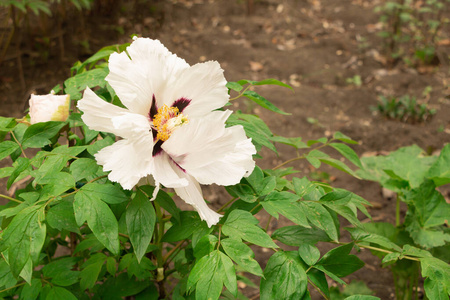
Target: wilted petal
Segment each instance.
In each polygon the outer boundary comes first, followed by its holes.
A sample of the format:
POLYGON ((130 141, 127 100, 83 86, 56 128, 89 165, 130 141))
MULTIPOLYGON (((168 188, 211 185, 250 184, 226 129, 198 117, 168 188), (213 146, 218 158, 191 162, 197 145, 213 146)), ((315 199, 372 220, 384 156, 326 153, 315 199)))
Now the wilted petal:
POLYGON ((77 107, 83 112, 82 119, 84 122, 90 129, 100 131, 113 133, 114 134, 126 138, 135 136, 136 134, 143 135, 149 135, 150 124, 146 117, 132 113, 130 111, 111 104, 101 99, 91 90, 87 88, 84 93, 83 99, 79 100, 77 107))
POLYGON ((246 137, 245 132, 241 126, 236 126, 225 128, 224 122, 231 112, 221 112, 217 111, 209 114, 205 117, 191 120, 188 124, 181 127, 175 131, 172 135, 162 146, 163 150, 180 166, 202 184, 208 184, 215 183, 221 185, 232 185, 238 183, 242 177, 250 174, 255 165, 252 156, 256 151, 250 139, 246 137))
POLYGON ((152 173, 153 167, 153 161, 149 155, 148 148, 151 151, 152 144, 148 145, 148 141, 142 141, 120 140, 112 145, 104 148, 94 155, 98 163, 103 166, 104 171, 111 171, 107 177, 112 181, 120 183, 123 188, 127 189, 131 189, 138 183, 140 179, 152 173))

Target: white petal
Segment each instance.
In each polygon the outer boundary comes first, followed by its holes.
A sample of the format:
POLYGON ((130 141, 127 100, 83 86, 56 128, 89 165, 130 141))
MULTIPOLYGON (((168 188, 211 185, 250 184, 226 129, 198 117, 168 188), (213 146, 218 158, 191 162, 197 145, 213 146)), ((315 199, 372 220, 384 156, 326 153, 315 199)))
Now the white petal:
POLYGON ((87 88, 84 93, 84 97, 78 103, 77 107, 83 112, 82 119, 89 128, 94 130, 113 133, 116 135, 126 138, 138 135, 151 137, 150 128, 150 124, 147 118, 141 115, 131 113, 126 109, 113 105, 101 99, 91 90, 87 88))
POLYGON ((158 103, 158 107, 165 103, 165 94, 171 87, 176 80, 176 74, 189 66, 184 60, 173 54, 157 40, 153 40, 146 38, 137 38, 127 49, 128 55, 124 52, 119 54, 115 53, 110 56, 109 63, 110 74, 105 78, 113 88, 121 101, 127 107, 133 112, 148 116, 154 94, 158 103))
POLYGON ((179 175, 178 170, 182 171, 172 160, 164 151, 154 156, 154 171, 152 174, 155 180, 156 185, 162 184, 166 187, 173 188, 177 188, 187 186, 188 184, 187 180, 179 175))
POLYGON ((202 184, 210 184, 215 183, 221 185, 231 185, 236 184, 240 181, 242 177, 249 175, 255 166, 252 156, 256 151, 250 139, 246 137, 245 132, 241 126, 236 126, 225 128, 224 121, 230 112, 222 112, 216 111, 203 118, 192 119, 188 124, 182 126, 174 131, 172 135, 162 146, 165 152, 180 166, 189 174, 202 184))
POLYGON ((152 148, 152 144, 148 145, 148 141, 142 141, 120 140, 112 145, 104 148, 94 155, 98 163, 103 166, 104 171, 111 171, 108 176, 110 180, 121 184, 124 189, 131 189, 138 183, 140 179, 152 173, 153 169, 152 148))
POLYGON ((195 117, 202 116, 216 109, 223 107, 229 101, 228 89, 225 87, 227 82, 223 74, 223 69, 221 69, 219 63, 215 61, 208 61, 210 62, 200 63, 195 65, 179 73, 176 82, 170 87, 173 92, 169 98, 176 100, 183 98, 192 100, 183 112, 190 117, 195 117))
POLYGON ((204 200, 202 194, 201 189, 198 183, 193 177, 188 174, 184 173, 180 168, 178 174, 186 178, 189 184, 185 187, 179 188, 174 188, 177 195, 187 203, 193 206, 195 210, 199 213, 201 219, 206 221, 209 227, 210 227, 218 223, 221 216, 223 215, 218 214, 214 210, 210 209, 204 200))

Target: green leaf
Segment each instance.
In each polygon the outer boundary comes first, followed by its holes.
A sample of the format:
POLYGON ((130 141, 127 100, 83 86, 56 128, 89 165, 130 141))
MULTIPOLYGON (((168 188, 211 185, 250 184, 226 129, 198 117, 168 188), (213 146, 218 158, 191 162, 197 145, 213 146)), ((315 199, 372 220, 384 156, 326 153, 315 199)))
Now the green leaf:
MULTIPOLYGON (((172 197, 167 194, 167 193, 160 189, 154 201, 156 202, 163 208, 179 223, 180 221, 180 211, 181 211, 177 206, 173 200, 172 197)), ((148 198, 152 198, 155 187, 154 186, 146 185, 142 185, 144 186, 139 186, 139 189, 143 191, 147 196, 148 198)))
POLYGON ((450 294, 450 266, 443 261, 433 257, 427 258, 420 258, 421 265, 422 275, 425 279, 424 287, 426 294, 429 299, 446 300, 450 294))
POLYGON ((109 183, 101 184, 93 182, 94 183, 89 183, 83 186, 80 190, 91 198, 100 200, 105 202, 109 204, 119 204, 123 202, 128 201, 128 197, 124 193, 121 188, 115 185, 109 183))
POLYGON ((381 235, 373 233, 369 233, 359 228, 346 228, 347 231, 349 231, 355 241, 363 242, 364 244, 366 243, 369 245, 374 244, 382 247, 389 250, 393 250, 399 252, 401 252, 401 248, 396 244, 389 240, 388 237, 381 235))
POLYGON ((42 289, 42 283, 40 279, 36 278, 35 278, 31 280, 31 284, 25 284, 21 292, 19 300, 20 299, 37 299, 42 289))
POLYGON ((359 143, 355 141, 351 139, 351 138, 344 134, 340 132, 335 132, 333 136, 333 139, 336 139, 349 144, 357 144, 359 143))
POLYGON ((108 272, 109 273, 114 276, 115 276, 117 269, 117 263, 114 257, 108 257, 106 261, 106 268, 108 272))
POLYGON ((4 141, 0 143, 0 160, 2 160, 14 152, 18 149, 19 149, 19 145, 17 143, 10 141, 4 141))
POLYGON ((87 151, 92 155, 94 155, 99 151, 104 148, 113 144, 114 143, 114 139, 110 136, 106 136, 106 137, 100 140, 99 140, 92 144, 87 147, 87 151))
POLYGON ((10 267, 6 261, 7 260, 2 259, 1 261, 0 259, 0 287, 10 288, 17 284, 17 280, 12 274, 10 267))
POLYGON ((339 143, 331 143, 328 145, 332 147, 336 150, 342 155, 346 158, 356 166, 360 168, 363 168, 360 160, 358 156, 354 151, 354 150, 345 144, 339 143))
POLYGON ((321 164, 320 159, 323 158, 328 158, 329 156, 323 152, 315 149, 311 151, 306 155, 306 158, 310 164, 316 168, 319 168, 321 164))
POLYGON ((76 100, 81 99, 82 95, 81 96, 81 91, 85 90, 87 87, 92 88, 97 86, 101 87, 105 87, 106 83, 105 78, 108 74, 109 71, 108 68, 97 68, 92 70, 86 71, 69 78, 64 83, 64 93, 71 95, 71 100, 76 100))
MULTIPOLYGON (((303 206, 298 203, 287 200, 266 200, 270 195, 265 199, 265 201, 260 202, 260 203, 268 213, 278 219, 278 212, 296 224, 309 228, 310 227, 303 206)), ((287 193, 292 195, 296 196, 291 193, 287 193)))
POLYGON ((11 174, 7 182, 7 188, 8 190, 15 181, 22 173, 23 172, 30 167, 30 161, 28 158, 20 157, 13 163, 14 170, 11 174))
POLYGON ((72 174, 76 181, 79 181, 83 179, 90 180, 94 179, 95 175, 99 168, 99 166, 95 160, 94 159, 86 158, 80 158, 71 163, 70 168, 70 173, 72 174))
POLYGON ((319 259, 320 257, 320 252, 318 248, 310 244, 304 243, 306 244, 301 244, 298 251, 300 256, 303 260, 304 262, 310 266, 314 265, 319 259))
POLYGON ((25 132, 23 138, 22 145, 25 148, 33 147, 31 148, 40 148, 52 143, 51 139, 55 138, 61 130, 66 124, 65 122, 50 121, 48 122, 37 123, 28 127, 25 132))
POLYGON ((307 277, 297 252, 292 252, 278 251, 270 258, 264 271, 264 276, 261 280, 260 286, 261 300, 268 299, 290 299, 294 300, 301 299, 306 292, 307 286, 307 277))
POLYGON ((450 144, 446 144, 443 149, 442 149, 438 159, 434 163, 427 172, 426 177, 431 179, 435 182, 436 186, 444 185, 450 183, 450 144))
POLYGON ((320 160, 321 162, 329 165, 335 168, 351 175, 356 178, 360 179, 360 177, 352 170, 345 164, 339 160, 338 160, 331 158, 321 158, 320 160))
POLYGON ((197 300, 208 299, 218 299, 221 293, 224 284, 231 293, 235 296, 237 295, 237 286, 235 270, 231 260, 224 254, 217 250, 215 250, 210 255, 204 256, 196 262, 189 276, 187 284, 187 290, 193 290, 195 285, 195 295, 197 300))
POLYGON ((51 227, 61 231, 62 229, 66 230, 80 234, 80 231, 75 219, 74 215, 73 204, 69 201, 63 201, 58 203, 50 208, 47 213, 46 220, 51 227))
POLYGON ((48 176, 46 180, 48 182, 44 186, 41 192, 40 200, 43 200, 58 196, 66 192, 70 189, 75 188, 75 181, 71 174, 64 172, 60 172, 58 173, 54 173, 48 176))
POLYGON ((327 279, 324 272, 320 271, 316 268, 312 268, 308 271, 307 275, 310 280, 329 298, 327 299, 333 299, 335 298, 330 298, 330 293, 328 285, 327 279))
POLYGON ((62 300, 60 299, 69 300, 77 300, 77 299, 71 292, 64 288, 56 286, 52 286, 50 290, 45 299, 48 300, 62 300))
POLYGON ((71 271, 80 259, 75 257, 66 257, 62 258, 53 261, 44 266, 42 270, 45 277, 51 278, 51 283, 61 286, 69 286, 74 284, 79 281, 80 271, 71 271))
POLYGON ((326 208, 323 207, 320 203, 312 201, 302 201, 301 204, 305 211, 306 216, 310 223, 316 227, 325 231, 330 238, 334 241, 338 241, 338 232, 335 224, 333 219, 331 215, 326 208))
MULTIPOLYGON (((123 299, 123 297, 126 297, 137 295, 148 287, 153 285, 150 280, 139 281, 132 277, 130 278, 127 273, 122 273, 116 277, 109 277, 103 284, 99 286, 97 295, 102 295, 102 299, 123 299)), ((136 300, 143 299, 136 296, 136 300)), ((149 300, 149 298, 145 298, 149 300)))
POLYGON ((423 184, 418 188, 414 189, 405 195, 405 198, 408 203, 408 209, 405 221, 406 228, 415 242, 427 248, 430 248, 444 245, 446 241, 450 241, 450 234, 445 233, 435 227, 446 223, 450 214, 450 204, 447 203, 443 197, 435 188, 434 182, 430 180, 425 180, 423 184))
POLYGON ((260 81, 254 82, 256 81, 250 81, 248 82, 255 86, 264 85, 276 85, 288 88, 292 90, 294 89, 291 86, 276 79, 271 78, 269 79, 265 79, 260 81))
POLYGON ((46 232, 46 227, 45 223, 41 223, 42 215, 40 210, 42 206, 32 206, 24 209, 15 216, 3 233, 3 237, 2 248, 4 245, 8 252, 8 258, 12 273, 16 277, 19 275, 30 257, 34 262, 38 262, 39 255, 44 243, 46 232))
POLYGON ((239 238, 262 247, 273 248, 279 248, 266 233, 259 227, 257 225, 259 222, 252 214, 246 211, 238 210, 233 210, 228 216, 223 226, 222 227, 222 231, 225 235, 236 238, 239 238))
POLYGON ((300 226, 287 226, 278 229, 272 234, 272 238, 277 240, 287 245, 294 246, 299 246, 305 243, 313 245, 320 241, 327 242, 331 241, 331 240, 324 230, 316 228, 307 228, 300 226))
POLYGON ((86 220, 89 227, 99 241, 115 255, 119 253, 118 223, 113 213, 107 204, 96 197, 91 197, 92 193, 80 189, 75 196, 74 206, 75 218, 80 227, 86 220))
POLYGON ((182 211, 180 214, 180 222, 178 223, 174 222, 174 225, 163 235, 162 241, 167 242, 175 242, 183 240, 188 238, 195 232, 204 229, 208 228, 206 223, 201 220, 197 212, 189 211, 182 211))
POLYGON ((287 113, 281 110, 274 105, 265 98, 253 91, 248 90, 243 93, 244 94, 242 95, 246 97, 262 107, 274 112, 285 115, 290 115, 290 113, 287 113))
POLYGON ((90 289, 94 286, 98 279, 98 277, 107 258, 107 256, 102 253, 96 253, 89 258, 82 266, 82 270, 80 274, 80 286, 82 290, 86 289, 90 289))
POLYGON ((243 269, 248 272, 258 276, 263 276, 263 272, 258 262, 254 259, 255 255, 251 248, 241 241, 236 239, 230 238, 225 239, 221 240, 221 245, 228 256, 232 259, 243 269))
POLYGON ((369 295, 353 295, 343 299, 346 300, 380 300, 380 298, 378 297, 373 296, 369 295))
POLYGON ((206 255, 208 255, 214 250, 216 245, 218 241, 218 239, 216 236, 208 234, 199 239, 194 248, 194 257, 198 259, 206 255))
POLYGON ((240 84, 236 82, 227 82, 226 87, 229 89, 233 90, 237 92, 240 92, 243 88, 244 87, 240 84))
POLYGON ((268 126, 256 115, 244 114, 237 112, 229 116, 226 122, 228 126, 239 125, 243 126, 247 136, 252 139, 252 142, 255 146, 258 151, 264 146, 277 153, 275 146, 270 142, 270 139, 273 135, 268 126))
POLYGON ((252 203, 256 201, 258 197, 257 196, 254 191, 249 185, 245 184, 236 184, 238 185, 231 186, 227 186, 226 189, 232 196, 239 198, 244 201, 250 203, 252 203))
POLYGON ((274 136, 270 138, 272 141, 280 143, 294 147, 297 149, 309 148, 308 147, 305 142, 303 142, 301 137, 293 137, 289 138, 280 136, 274 136))
POLYGON ((126 219, 128 234, 138 261, 139 262, 146 252, 146 250, 151 240, 156 221, 156 215, 153 206, 145 195, 141 191, 137 190, 136 194, 129 206, 126 212, 126 219))
POLYGON ((353 247, 353 242, 345 245, 335 248, 326 253, 320 260, 316 265, 320 265, 321 266, 338 277, 344 277, 358 270, 364 266, 364 262, 354 255, 348 255, 353 247))

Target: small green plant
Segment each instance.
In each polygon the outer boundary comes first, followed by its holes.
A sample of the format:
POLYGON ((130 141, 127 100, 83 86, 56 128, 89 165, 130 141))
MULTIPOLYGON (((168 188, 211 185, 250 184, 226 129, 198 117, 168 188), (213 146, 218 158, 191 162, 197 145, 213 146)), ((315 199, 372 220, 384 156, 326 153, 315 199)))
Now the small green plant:
MULTIPOLYGON (((436 270, 427 265, 437 258, 449 262, 450 233, 447 224, 450 213, 450 204, 448 204, 438 188, 450 184, 450 143, 441 150, 440 156, 428 156, 422 149, 415 145, 402 148, 385 156, 363 157, 361 161, 364 168, 356 172, 363 179, 379 182, 385 188, 397 193, 396 212, 396 225, 381 222, 365 224, 365 229, 372 234, 382 234, 386 242, 390 241, 403 248, 403 255, 410 255, 416 257, 416 260, 398 261, 398 255, 377 252, 385 267, 390 267, 394 278, 396 299, 401 300, 418 299, 419 282, 420 274, 425 278, 427 273, 429 277, 441 276, 448 283, 450 271, 448 264, 444 263, 436 265, 436 270), (407 212, 403 217, 400 211, 400 202, 407 204, 407 212), (442 269, 443 273, 438 276, 442 269)), ((441 287, 430 284, 429 279, 425 279, 424 286, 428 299, 446 299, 447 295, 443 295, 441 287)))
POLYGON ((428 108, 427 104, 424 103, 420 104, 417 102, 416 98, 408 95, 403 96, 398 98, 393 96, 390 97, 380 96, 380 100, 377 106, 370 107, 373 111, 377 112, 386 118, 400 120, 398 121, 409 123, 417 123, 424 122, 430 119, 436 112, 436 110, 428 108))
POLYGON ((409 64, 415 64, 418 62, 429 64, 435 63, 439 61, 436 55, 436 49, 440 39, 445 38, 444 34, 448 31, 449 18, 444 13, 450 1, 448 0, 430 0, 424 1, 402 0, 386 1, 383 5, 376 7, 376 11, 381 13, 380 21, 384 24, 383 30, 378 34, 385 39, 385 48, 388 55, 391 56, 393 63, 397 62, 402 59, 409 64))
POLYGON ((356 86, 356 87, 360 87, 362 85, 362 81, 361 76, 357 75, 354 76, 346 79, 346 83, 348 84, 352 84, 356 86))

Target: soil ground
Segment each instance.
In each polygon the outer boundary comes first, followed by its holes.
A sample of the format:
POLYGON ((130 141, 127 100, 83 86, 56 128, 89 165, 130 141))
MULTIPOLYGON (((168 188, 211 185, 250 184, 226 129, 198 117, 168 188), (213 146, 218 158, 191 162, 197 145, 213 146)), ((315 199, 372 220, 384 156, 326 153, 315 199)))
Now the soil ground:
MULTIPOLYGON (((90 11, 81 13, 71 9, 63 20, 61 35, 48 28, 49 41, 45 45, 36 33, 24 34, 18 48, 12 44, 0 69, 0 115, 21 117, 24 113, 30 93, 44 94, 70 75, 70 67, 75 61, 85 59, 103 46, 130 41, 129 34, 160 39, 170 50, 191 64, 207 60, 219 60, 228 81, 244 79, 258 80, 275 78, 292 85, 295 92, 279 87, 261 87, 257 91, 283 110, 289 112, 290 116, 277 115, 245 101, 235 102, 235 108, 258 114, 276 134, 289 137, 301 136, 304 140, 315 139, 340 131, 360 143, 352 148, 360 155, 383 153, 396 150, 400 147, 415 144, 430 152, 441 149, 444 144, 450 142, 450 100, 444 96, 449 96, 449 46, 444 45, 436 50, 445 58, 437 65, 411 68, 401 63, 390 67, 383 55, 382 39, 377 35, 379 16, 373 9, 383 1, 343 0, 268 0, 254 1, 252 13, 248 14, 247 1, 192 0, 150 1, 108 1, 101 1, 90 11), (372 113, 370 107, 376 105, 378 95, 401 96, 407 94, 420 98, 427 85, 433 88, 426 102, 438 112, 426 123, 412 124, 386 119, 372 113), (23 51, 22 57, 24 86, 21 82, 16 49, 23 51), (361 86, 349 84, 346 79, 361 76, 361 86), (59 42, 57 36, 62 36, 64 43, 59 42)), ((333 186, 345 188, 362 196, 374 205, 369 211, 375 220, 394 223, 395 201, 383 197, 378 184, 359 180, 330 169, 313 170, 303 162, 291 165, 302 172, 299 176, 313 176, 326 172, 330 173, 333 186)), ((392 276, 388 270, 380 268, 380 261, 364 249, 358 254, 367 265, 344 280, 362 280, 382 299, 393 299, 394 288, 392 276)), ((270 168, 296 155, 292 148, 280 146, 278 156, 266 151, 258 164, 264 168, 270 168)), ((218 209, 227 199, 223 191, 205 187, 206 198, 218 209)), ((256 255, 263 267, 271 254, 259 251, 256 255)), ((248 297, 258 299, 257 290, 243 288, 248 297)), ((284 219, 271 223, 271 230, 287 224, 284 219)), ((313 294, 313 299, 322 299, 318 294, 313 294)), ((325 245, 322 249, 322 255, 328 249, 325 245)), ((267 216, 261 216, 263 225, 267 216)))

